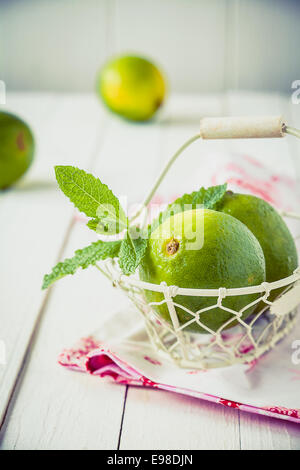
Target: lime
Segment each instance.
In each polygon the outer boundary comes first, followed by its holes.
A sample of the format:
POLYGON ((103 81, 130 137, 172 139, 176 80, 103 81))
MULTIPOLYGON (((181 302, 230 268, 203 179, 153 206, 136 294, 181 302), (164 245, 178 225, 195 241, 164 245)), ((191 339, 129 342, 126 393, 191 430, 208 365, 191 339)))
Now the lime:
POLYGON ((34 149, 34 139, 31 131, 27 124, 17 117, 11 114, 1 111, 0 114, 0 190, 8 187, 20 178, 26 171, 30 165, 33 159, 34 149))
POLYGON ((165 81, 160 71, 154 64, 142 57, 130 56, 120 56, 109 61, 103 68, 100 73, 97 83, 97 90, 108 108, 114 112, 130 120, 141 121, 147 120, 152 117, 157 110, 162 105, 165 95, 165 81))
MULTIPOLYGON (((259 284, 265 280, 265 262, 263 252, 257 240, 248 228, 237 219, 227 214, 207 209, 195 209, 175 214, 168 218, 151 233, 146 254, 142 261, 140 268, 140 278, 145 281, 156 284, 163 282, 180 287, 190 288, 217 289, 221 287, 230 288, 251 286, 259 284)), ((176 306, 177 315, 181 325, 191 320, 193 316, 183 309, 188 309, 195 313, 200 310, 217 304, 217 297, 205 297, 176 295, 173 301, 184 308, 176 306)), ((216 331, 232 318, 234 320, 224 327, 228 328, 234 326, 236 322, 235 315, 216 306, 210 310, 200 313, 200 322, 211 330, 216 331)), ((223 306, 238 312, 259 297, 258 293, 248 295, 227 297, 222 301, 223 306)), ((163 294, 146 290, 145 295, 148 302, 161 302, 164 298, 163 294)), ((152 307, 166 320, 171 321, 167 305, 163 303, 152 307)), ((209 332, 202 326, 194 322, 185 328, 191 331, 203 333, 209 332)), ((244 319, 254 311, 255 305, 243 311, 242 318, 244 319)))
MULTIPOLYGON (((221 202, 218 206, 218 210, 229 214, 244 223, 255 236, 259 242, 263 250, 266 264, 266 282, 273 282, 291 275, 298 265, 298 260, 296 247, 290 231, 282 218, 274 208, 269 203, 264 200, 252 195, 238 194, 228 191, 221 202)), ((283 290, 277 289, 272 291, 269 300, 273 300, 283 290)))

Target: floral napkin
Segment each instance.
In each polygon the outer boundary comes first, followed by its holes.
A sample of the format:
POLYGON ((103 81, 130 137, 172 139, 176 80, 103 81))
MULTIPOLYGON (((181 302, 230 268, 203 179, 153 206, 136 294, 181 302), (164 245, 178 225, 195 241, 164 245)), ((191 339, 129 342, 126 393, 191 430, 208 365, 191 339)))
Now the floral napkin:
POLYGON ((59 357, 59 362, 62 366, 112 380, 119 384, 151 387, 207 400, 226 406, 246 411, 294 421, 300 424, 300 321, 290 335, 286 338, 273 350, 258 360, 246 365, 236 365, 219 369, 198 370, 194 369, 181 369, 153 349, 148 339, 139 314, 133 307, 130 306, 114 314, 107 323, 89 337, 83 339, 73 348, 64 350, 59 357), (123 335, 118 334, 123 330, 123 335))

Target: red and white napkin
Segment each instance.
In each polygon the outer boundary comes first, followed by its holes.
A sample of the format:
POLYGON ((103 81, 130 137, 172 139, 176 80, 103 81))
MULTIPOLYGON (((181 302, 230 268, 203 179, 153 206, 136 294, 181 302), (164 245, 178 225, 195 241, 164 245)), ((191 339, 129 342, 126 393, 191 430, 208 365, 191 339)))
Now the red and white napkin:
POLYGON ((101 328, 88 338, 84 338, 73 348, 64 350, 59 357, 59 362, 62 366, 112 380, 119 384, 152 387, 198 398, 254 413, 290 420, 300 424, 300 322, 291 334, 286 338, 272 351, 250 365, 236 365, 219 369, 200 370, 192 369, 181 369, 153 349, 147 337, 139 312, 129 306, 113 315, 101 328), (296 361, 298 356, 299 365, 292 363, 296 361), (118 334, 123 330, 123 335, 118 334))

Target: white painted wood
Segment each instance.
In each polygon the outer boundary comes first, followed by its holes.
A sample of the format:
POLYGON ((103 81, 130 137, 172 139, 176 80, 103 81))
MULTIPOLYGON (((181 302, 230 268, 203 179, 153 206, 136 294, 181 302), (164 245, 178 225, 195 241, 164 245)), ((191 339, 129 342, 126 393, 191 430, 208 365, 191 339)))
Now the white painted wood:
MULTIPOLYGON (((161 159, 157 171, 157 175, 161 170, 163 165, 187 139, 199 133, 200 129, 200 118, 206 116, 221 116, 224 112, 224 104, 223 95, 213 94, 201 95, 203 94, 192 94, 188 95, 176 95, 176 99, 166 111, 163 119, 164 129, 163 139, 161 145, 161 159)), ((168 202, 173 198, 185 193, 211 183, 205 172, 209 156, 215 152, 222 152, 226 146, 223 141, 202 141, 198 140, 192 145, 180 156, 171 169, 157 192, 164 200, 168 202)))
POLYGON ((152 58, 160 64, 169 78, 172 89, 178 92, 199 92, 222 91, 224 84, 224 62, 225 40, 225 3, 214 0, 207 2, 183 2, 179 0, 169 0, 162 2, 156 0, 151 2, 151 8, 146 0, 141 0, 118 0, 116 4, 116 18, 115 22, 116 42, 116 51, 137 51, 152 58))
POLYGON ((229 37, 227 55, 229 59, 226 73, 228 86, 243 90, 256 90, 289 92, 292 81, 298 79, 299 71, 298 67, 300 51, 298 46, 299 42, 299 24, 300 6, 299 2, 292 0, 285 1, 277 0, 268 1, 252 0, 231 0, 228 18, 228 33, 229 37))
MULTIPOLYGON (((128 301, 95 268, 91 268, 72 277, 63 279, 54 288, 44 312, 44 318, 35 343, 31 348, 31 354, 26 363, 25 373, 2 432, 2 448, 33 449, 57 449, 61 448, 92 449, 117 449, 122 416, 125 387, 117 387, 113 384, 107 384, 97 378, 84 377, 61 369, 56 363, 56 357, 63 348, 71 345, 81 337, 89 334, 100 326, 102 322, 108 318, 111 312, 128 301), (34 429, 32 425, 33 419, 35 423, 34 429)), ((118 193, 122 191, 133 201, 142 195, 143 187, 138 181, 147 181, 156 166, 159 144, 159 130, 157 125, 139 127, 111 118, 105 129, 107 140, 95 153, 95 163, 93 172, 118 193)), ((72 255, 75 249, 86 245, 97 238, 96 234, 88 230, 83 222, 78 221, 71 233, 63 257, 72 255)), ((69 205, 64 197, 61 205, 69 205)), ((49 269, 44 264, 44 270, 49 269)))
POLYGON ((1 79, 6 81, 8 89, 79 91, 91 91, 94 87, 95 75, 102 62, 114 52, 131 52, 150 55, 163 66, 168 76, 172 90, 188 92, 222 91, 230 88, 263 90, 288 91, 292 80, 299 79, 297 65, 299 61, 299 3, 295 0, 274 0, 270 1, 248 0, 208 1, 153 0, 150 7, 146 0, 85 0, 84 4, 79 0, 29 0, 22 2, 15 0, 2 0, 0 7, 0 37, 3 44, 1 79))
POLYGON ((67 92, 72 91, 93 91, 95 86, 96 73, 108 54, 108 43, 109 33, 108 28, 109 0, 89 0, 83 4, 80 0, 47 0, 42 2, 35 0, 25 3, 17 1, 5 0, 1 2, 0 27, 0 36, 4 53, 2 57, 1 74, 1 79, 5 81, 9 90, 54 90, 67 92))
POLYGON ((239 16, 239 10, 240 0, 228 0, 226 6, 226 37, 225 56, 224 65, 225 69, 224 73, 225 77, 225 83, 224 90, 234 90, 238 89, 239 81, 239 36, 238 32, 239 16))
MULTIPOLYGON (((280 420, 273 419, 244 412, 240 412, 240 425, 241 449, 257 449, 261 450, 288 449, 300 449, 300 426, 292 423, 287 423, 280 420)), ((250 155, 261 160, 267 166, 275 172, 279 174, 287 174, 295 178, 295 170, 294 159, 289 141, 289 136, 282 139, 267 139, 261 142, 257 139, 232 141, 230 143, 230 147, 233 152, 250 155)), ((229 115, 282 114, 288 119, 288 97, 275 94, 252 93, 229 93, 227 96, 227 111, 229 115)))
POLYGON ((127 398, 120 446, 121 450, 143 449, 170 450, 220 449, 233 450, 239 449, 239 428, 238 415, 234 410, 189 397, 185 397, 162 391, 146 389, 142 390, 130 387, 127 398))
POLYGON ((24 3, 17 0, 2 0, 0 6, 0 38, 3 45, 1 76, 6 82, 8 89, 30 90, 93 91, 96 72, 105 59, 115 52, 128 52, 148 55, 160 63, 166 71, 172 91, 193 92, 221 91, 232 88, 237 89, 270 90, 287 92, 293 80, 299 79, 297 65, 300 59, 298 22, 300 9, 298 0, 274 0, 270 1, 248 0, 207 1, 153 0, 150 6, 148 0, 87 0, 83 3, 79 0, 28 0, 24 3))
MULTIPOLYGON (((1 449, 117 449, 125 391, 125 387, 107 383, 101 379, 63 369, 57 362, 57 356, 65 347, 72 346, 79 338, 89 334, 100 325, 119 304, 124 301, 122 294, 115 290, 107 279, 94 268, 90 268, 71 277, 63 279, 53 287, 36 340, 32 345, 31 350, 22 379, 1 435, 1 449)), ((97 237, 82 223, 77 221, 62 257, 71 255, 75 249, 84 246, 97 237)), ((48 269, 44 262, 44 269, 48 269)))
MULTIPOLYGON (((96 144, 101 136, 101 113, 90 98, 74 99, 56 97, 56 105, 52 107, 52 100, 44 99, 40 96, 33 98, 30 94, 27 100, 21 94, 19 104, 15 109, 23 115, 33 126, 37 141, 37 150, 32 168, 17 187, 1 194, 0 203, 0 216, 3 221, 3 228, 0 233, 2 249, 0 279, 1 288, 0 339, 4 342, 6 350, 6 364, 0 366, 0 424, 2 419, 27 347, 46 294, 41 291, 42 275, 56 262, 59 251, 62 247, 74 210, 71 204, 64 200, 55 183, 53 165, 57 163, 76 163, 81 166, 88 165, 96 144), (86 115, 81 114, 80 107, 86 115), (30 110, 27 118, 26 110, 30 110)), ((13 103, 18 101, 18 95, 11 97, 13 111, 13 103)))
POLYGON ((163 130, 157 121, 138 125, 116 118, 111 118, 110 123, 107 129, 107 138, 99 154, 95 164, 94 173, 114 191, 120 198, 128 200, 128 203, 135 204, 142 202, 144 194, 153 181, 156 174, 156 170, 160 157, 160 148, 163 130))
POLYGON ((300 450, 300 428, 299 424, 287 422, 263 416, 259 416, 244 412, 240 412, 241 449, 246 450, 300 450))

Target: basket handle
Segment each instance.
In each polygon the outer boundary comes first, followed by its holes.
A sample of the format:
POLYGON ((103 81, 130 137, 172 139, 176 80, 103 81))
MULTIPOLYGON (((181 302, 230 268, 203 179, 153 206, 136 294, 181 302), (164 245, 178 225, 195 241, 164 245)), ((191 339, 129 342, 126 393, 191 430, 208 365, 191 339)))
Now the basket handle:
POLYGON ((277 138, 284 137, 284 131, 285 125, 282 116, 248 116, 246 117, 235 117, 203 118, 200 122, 200 136, 204 139, 225 139, 248 138, 277 138))
POLYGON ((228 117, 202 118, 200 121, 200 128, 199 133, 187 140, 175 153, 169 160, 163 169, 149 193, 145 199, 141 207, 131 219, 131 221, 135 220, 149 204, 161 183, 173 164, 184 150, 195 141, 199 139, 224 139, 247 138, 278 138, 283 137, 287 134, 293 135, 300 138, 300 130, 287 126, 284 122, 282 116, 244 116, 242 117, 228 117))

